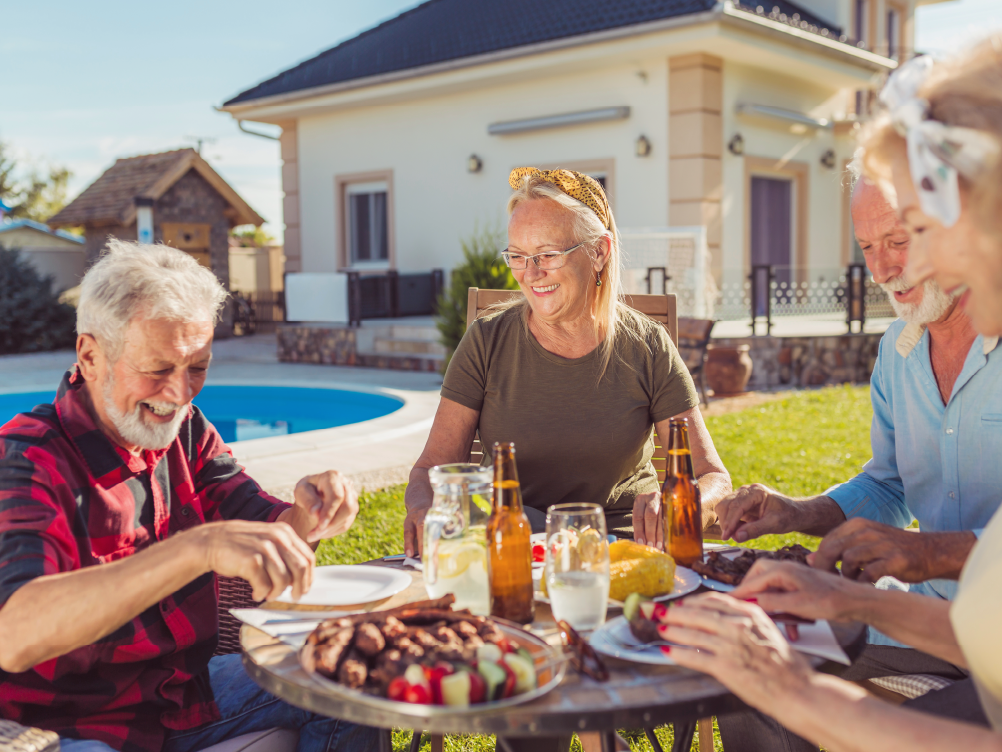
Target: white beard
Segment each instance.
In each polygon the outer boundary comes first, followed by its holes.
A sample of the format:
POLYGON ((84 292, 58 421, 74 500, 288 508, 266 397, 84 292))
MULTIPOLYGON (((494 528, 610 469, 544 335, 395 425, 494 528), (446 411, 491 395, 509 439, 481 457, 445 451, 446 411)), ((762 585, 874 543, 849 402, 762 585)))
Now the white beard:
POLYGON ((159 450, 168 447, 178 435, 182 423, 189 413, 186 407, 170 403, 148 400, 142 401, 159 409, 176 409, 176 414, 170 422, 161 424, 148 423, 145 418, 145 409, 141 401, 131 413, 120 412, 114 402, 114 377, 109 373, 103 396, 107 413, 119 435, 127 442, 148 450, 159 450))
POLYGON ((923 293, 920 303, 902 303, 896 299, 893 293, 906 290, 910 287, 899 275, 880 285, 888 295, 891 304, 897 316, 908 323, 923 325, 940 320, 947 312, 955 300, 955 296, 948 295, 935 281, 930 279, 923 283, 922 288, 923 293))

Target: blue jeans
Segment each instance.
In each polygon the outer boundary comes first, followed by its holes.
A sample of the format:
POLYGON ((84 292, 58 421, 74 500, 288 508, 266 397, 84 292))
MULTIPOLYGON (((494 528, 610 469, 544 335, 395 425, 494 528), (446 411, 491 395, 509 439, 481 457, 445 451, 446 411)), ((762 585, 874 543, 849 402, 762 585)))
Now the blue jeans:
MULTIPOLYGON (((378 730, 302 710, 286 703, 263 690, 245 673, 239 654, 211 658, 209 665, 210 681, 222 719, 187 731, 168 731, 162 752, 195 752, 240 735, 276 728, 299 729, 300 737, 297 752, 348 752, 378 748, 378 730)), ((62 752, 109 752, 112 748, 100 741, 61 738, 62 752)))

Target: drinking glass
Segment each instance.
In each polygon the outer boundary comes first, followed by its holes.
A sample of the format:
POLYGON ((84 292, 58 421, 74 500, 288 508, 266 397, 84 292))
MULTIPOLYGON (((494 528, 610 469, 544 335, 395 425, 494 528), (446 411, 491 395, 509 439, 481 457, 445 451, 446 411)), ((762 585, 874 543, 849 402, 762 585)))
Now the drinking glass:
POLYGON ((592 630, 605 623, 610 583, 610 563, 604 511, 600 505, 571 503, 550 506, 547 511, 546 526, 546 546, 544 572, 552 612, 555 620, 564 620, 577 630, 592 630))

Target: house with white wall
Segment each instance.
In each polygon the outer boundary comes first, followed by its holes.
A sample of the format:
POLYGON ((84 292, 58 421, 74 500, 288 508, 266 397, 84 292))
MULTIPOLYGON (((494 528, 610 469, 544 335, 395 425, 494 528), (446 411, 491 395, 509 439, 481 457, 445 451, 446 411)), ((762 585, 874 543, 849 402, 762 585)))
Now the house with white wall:
POLYGON ((10 250, 17 249, 42 277, 52 277, 52 290, 58 293, 77 286, 84 275, 86 258, 84 237, 62 230, 53 230, 46 225, 29 219, 4 220, 0 208, 0 246, 10 250))
POLYGON ((854 253, 842 172, 854 149, 854 130, 886 74, 913 51, 915 6, 931 0, 765 0, 760 4, 710 0, 431 0, 242 92, 219 107, 235 119, 280 125, 287 272, 419 272, 452 267, 460 257, 459 241, 478 226, 503 225, 510 169, 527 165, 572 168, 603 179, 620 228, 705 226, 712 271, 718 282, 745 279, 752 264, 769 263, 799 271, 843 267, 854 253))

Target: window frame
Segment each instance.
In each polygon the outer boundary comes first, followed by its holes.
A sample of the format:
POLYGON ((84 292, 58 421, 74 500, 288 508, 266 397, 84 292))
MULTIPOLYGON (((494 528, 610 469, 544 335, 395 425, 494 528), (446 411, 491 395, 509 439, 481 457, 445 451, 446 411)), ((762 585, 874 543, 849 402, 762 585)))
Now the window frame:
POLYGON ((338 271, 383 271, 397 268, 395 241, 395 211, 393 173, 393 169, 387 169, 360 173, 352 173, 335 176, 335 214, 336 260, 338 271), (386 233, 387 255, 386 260, 363 261, 357 262, 352 260, 349 229, 349 217, 348 204, 353 186, 366 187, 379 184, 385 185, 386 193, 386 233))

